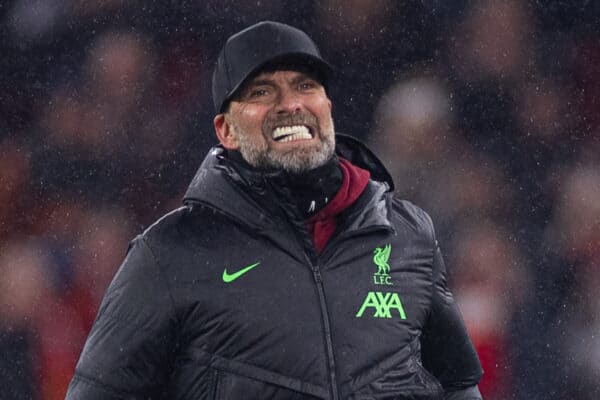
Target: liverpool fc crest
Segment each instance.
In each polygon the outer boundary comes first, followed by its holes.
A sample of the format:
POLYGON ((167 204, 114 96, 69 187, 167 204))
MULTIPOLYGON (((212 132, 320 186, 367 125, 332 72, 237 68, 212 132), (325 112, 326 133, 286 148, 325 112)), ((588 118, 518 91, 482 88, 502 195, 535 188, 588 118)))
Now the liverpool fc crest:
POLYGON ((378 269, 377 271, 373 276, 374 283, 380 285, 393 285, 390 275, 389 276, 390 268, 388 261, 390 256, 391 250, 391 245, 387 244, 384 248, 377 247, 374 252, 373 262, 377 265, 378 269))

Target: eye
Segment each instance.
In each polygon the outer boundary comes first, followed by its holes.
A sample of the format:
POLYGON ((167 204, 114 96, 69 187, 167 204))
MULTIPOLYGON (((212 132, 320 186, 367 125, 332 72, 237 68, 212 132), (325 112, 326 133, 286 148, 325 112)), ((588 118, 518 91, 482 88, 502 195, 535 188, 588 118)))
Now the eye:
POLYGON ((268 93, 267 89, 263 88, 256 88, 258 89, 254 89, 249 92, 248 97, 252 98, 263 97, 261 96, 266 96, 268 93))
POLYGON ((310 80, 308 81, 304 81, 299 84, 299 88, 302 90, 307 90, 316 88, 318 84, 314 81, 310 80))

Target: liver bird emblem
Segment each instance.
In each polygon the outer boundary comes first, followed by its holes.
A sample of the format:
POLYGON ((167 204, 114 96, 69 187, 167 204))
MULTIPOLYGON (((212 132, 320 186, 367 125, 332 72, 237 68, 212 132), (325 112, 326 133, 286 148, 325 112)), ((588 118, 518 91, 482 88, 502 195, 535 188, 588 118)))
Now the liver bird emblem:
POLYGON ((378 266, 378 270, 375 275, 388 275, 390 268, 388 261, 391 251, 391 245, 387 244, 384 248, 377 247, 374 251, 374 255, 373 259, 374 263, 378 266))

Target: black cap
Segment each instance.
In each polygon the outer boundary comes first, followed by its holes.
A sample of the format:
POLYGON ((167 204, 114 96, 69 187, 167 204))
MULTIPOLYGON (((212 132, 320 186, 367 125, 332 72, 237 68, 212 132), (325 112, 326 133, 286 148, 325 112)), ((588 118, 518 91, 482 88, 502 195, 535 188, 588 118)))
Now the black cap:
POLYGON ((285 24, 268 21, 263 21, 249 27, 233 35, 228 39, 220 53, 213 73, 212 86, 213 100, 216 112, 221 113, 244 81, 255 74, 264 67, 282 62, 305 66, 315 70, 319 80, 325 87, 333 71, 332 67, 322 58, 316 45, 307 34, 300 30, 285 24))

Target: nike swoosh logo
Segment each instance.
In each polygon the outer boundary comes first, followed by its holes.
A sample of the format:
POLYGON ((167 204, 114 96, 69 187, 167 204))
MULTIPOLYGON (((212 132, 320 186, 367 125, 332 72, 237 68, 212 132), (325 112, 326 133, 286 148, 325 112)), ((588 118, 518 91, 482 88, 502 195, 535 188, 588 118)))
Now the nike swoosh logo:
POLYGON ((224 283, 229 283, 235 280, 246 273, 260 264, 260 262, 259 262, 252 264, 234 273, 230 274, 228 273, 226 268, 223 272, 222 279, 224 283))

